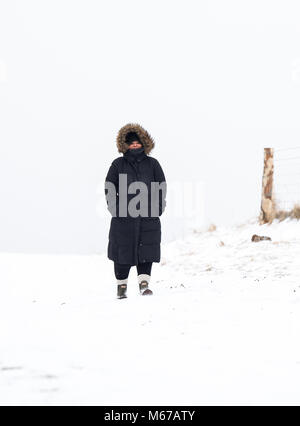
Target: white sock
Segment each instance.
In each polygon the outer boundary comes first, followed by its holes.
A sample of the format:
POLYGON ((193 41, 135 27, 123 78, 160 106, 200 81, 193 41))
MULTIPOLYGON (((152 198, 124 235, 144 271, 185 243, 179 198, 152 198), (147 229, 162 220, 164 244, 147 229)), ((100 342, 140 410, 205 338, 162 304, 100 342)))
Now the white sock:
POLYGON ((119 280, 117 280, 117 285, 122 285, 126 284, 127 286, 128 281, 128 277, 127 279, 119 280))
POLYGON ((151 277, 151 276, 147 274, 141 274, 139 275, 138 276, 138 281, 139 285, 142 281, 147 281, 149 285, 151 277))

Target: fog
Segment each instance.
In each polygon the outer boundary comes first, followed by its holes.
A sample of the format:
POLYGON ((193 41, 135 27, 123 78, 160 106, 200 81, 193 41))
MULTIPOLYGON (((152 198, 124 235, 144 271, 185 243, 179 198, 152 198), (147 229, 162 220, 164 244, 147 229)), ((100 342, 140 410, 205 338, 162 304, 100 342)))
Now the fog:
MULTIPOLYGON (((188 182, 200 183, 200 211, 194 226, 229 225, 242 222, 259 214, 264 147, 282 148, 299 146, 300 124, 300 4, 296 1, 250 1, 144 0, 108 1, 80 0, 24 1, 0 0, 0 251, 71 253, 99 253, 106 249, 110 214, 100 215, 99 209, 104 203, 102 191, 106 174, 113 159, 119 156, 116 146, 116 138, 119 128, 130 122, 141 124, 154 138, 156 145, 151 155, 158 159, 164 170, 168 184, 188 182)), ((168 214, 162 216, 163 241, 185 236, 186 222, 184 218, 174 218, 171 198, 168 214)))

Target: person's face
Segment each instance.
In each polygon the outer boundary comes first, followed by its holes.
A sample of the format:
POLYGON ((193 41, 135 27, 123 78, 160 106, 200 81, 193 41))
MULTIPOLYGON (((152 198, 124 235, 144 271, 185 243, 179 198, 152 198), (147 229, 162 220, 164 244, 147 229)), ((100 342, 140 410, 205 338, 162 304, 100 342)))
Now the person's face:
POLYGON ((141 143, 138 141, 134 141, 129 145, 129 149, 137 149, 142 147, 141 143))

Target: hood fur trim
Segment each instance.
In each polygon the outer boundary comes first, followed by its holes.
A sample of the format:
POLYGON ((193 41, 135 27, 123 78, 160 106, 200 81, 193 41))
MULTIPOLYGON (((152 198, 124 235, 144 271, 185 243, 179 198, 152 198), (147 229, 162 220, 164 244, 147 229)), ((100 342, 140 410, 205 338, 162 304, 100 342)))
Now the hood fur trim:
POLYGON ((119 152, 121 153, 125 153, 129 148, 125 141, 127 133, 131 132, 135 132, 137 133, 144 148, 145 153, 148 155, 155 145, 155 143, 152 137, 143 127, 136 123, 128 123, 119 130, 117 137, 117 147, 119 152))

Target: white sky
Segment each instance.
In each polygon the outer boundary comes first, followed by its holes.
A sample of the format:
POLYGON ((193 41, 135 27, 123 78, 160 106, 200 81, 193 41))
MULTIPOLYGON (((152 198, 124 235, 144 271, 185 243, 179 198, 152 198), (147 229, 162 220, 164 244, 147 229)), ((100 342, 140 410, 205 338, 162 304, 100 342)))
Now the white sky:
MULTIPOLYGON (((0 0, 0 251, 66 252, 92 253, 106 248, 110 216, 103 219, 96 216, 97 188, 102 185, 109 166, 118 155, 115 144, 117 130, 128 122, 139 122, 153 135, 157 145, 152 155, 163 165, 168 182, 190 180, 203 182, 205 189, 205 222, 220 224, 240 222, 259 213, 263 147, 287 147, 300 145, 300 3, 296 1, 269 1, 125 0, 80 0, 24 1, 0 0)), ((165 240, 182 235, 182 226, 162 217, 165 240)))

